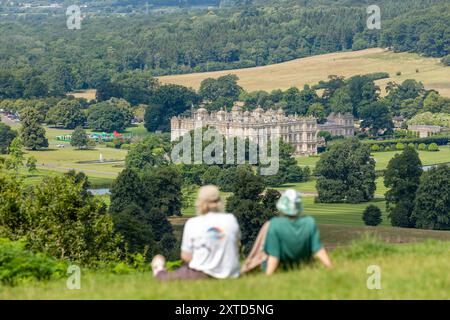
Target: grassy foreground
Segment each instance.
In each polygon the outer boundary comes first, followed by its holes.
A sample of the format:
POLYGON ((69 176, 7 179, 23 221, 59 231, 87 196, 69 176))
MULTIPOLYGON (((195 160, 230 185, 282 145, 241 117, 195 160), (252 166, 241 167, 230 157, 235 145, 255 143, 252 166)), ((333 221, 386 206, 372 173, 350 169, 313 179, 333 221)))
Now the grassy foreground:
POLYGON ((50 282, 24 285, 16 287, 0 287, 0 299, 450 299, 450 276, 448 272, 448 263, 450 259, 450 242, 427 241, 419 244, 397 245, 386 244, 372 239, 358 242, 349 247, 335 250, 331 254, 334 264, 334 269, 326 270, 317 264, 303 267, 303 269, 277 273, 270 279, 259 273, 232 280, 205 280, 193 282, 184 282, 160 283, 152 278, 151 272, 117 275, 82 271, 81 290, 68 290, 64 279, 50 282), (373 274, 367 274, 367 268, 372 265, 378 265, 381 270, 381 290, 371 290, 367 288, 367 280, 373 274))

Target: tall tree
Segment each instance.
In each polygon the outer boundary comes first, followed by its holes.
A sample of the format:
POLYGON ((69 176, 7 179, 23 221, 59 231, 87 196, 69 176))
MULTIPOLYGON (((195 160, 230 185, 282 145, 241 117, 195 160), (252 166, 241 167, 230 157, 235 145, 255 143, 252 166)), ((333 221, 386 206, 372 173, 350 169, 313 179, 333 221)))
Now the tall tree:
POLYGON ((443 230, 450 230, 450 167, 443 165, 436 168, 433 168, 423 173, 418 190, 417 190, 412 218, 416 223, 416 228, 443 230))
POLYGON ((369 147, 363 144, 356 139, 352 138, 331 146, 330 150, 321 155, 321 157, 316 166, 316 173, 319 177, 316 185, 318 193, 317 202, 333 203, 340 202, 357 203, 372 200, 376 188, 375 181, 375 162, 370 156, 370 152, 369 147))
POLYGON ((415 227, 415 222, 412 214, 414 207, 414 201, 422 173, 422 164, 416 149, 407 146, 401 154, 396 154, 389 162, 384 177, 384 185, 389 189, 385 195, 387 211, 389 212, 389 217, 393 226, 404 227, 415 227))
POLYGON ((360 109, 359 115, 362 120, 361 124, 361 128, 368 129, 371 135, 376 136, 382 134, 387 134, 391 133, 394 126, 392 120, 392 116, 388 107, 383 101, 378 101, 367 104, 360 109))
POLYGON ((4 154, 8 152, 8 149, 10 145, 13 140, 17 135, 16 131, 12 130, 11 127, 10 127, 5 124, 1 122, 0 123, 0 154, 4 154))
POLYGON ((144 116, 144 124, 148 131, 170 131, 170 118, 180 114, 191 108, 192 105, 198 103, 200 100, 198 95, 194 90, 178 85, 169 84, 167 85, 163 85, 156 89, 154 92, 144 116))
POLYGON ((14 170, 17 174, 19 170, 23 165, 23 161, 25 160, 23 149, 23 145, 21 139, 17 137, 13 139, 9 148, 9 157, 6 162, 6 167, 9 169, 14 170))
POLYGON ((88 126, 94 130, 104 131, 108 132, 119 131, 124 131, 126 127, 131 125, 130 120, 130 116, 131 111, 126 110, 117 103, 121 100, 112 98, 107 101, 101 102, 90 107, 87 120, 88 126))
POLYGON ((255 175, 251 167, 247 166, 238 166, 232 187, 233 195, 227 199, 226 207, 226 211, 234 213, 238 220, 241 230, 241 241, 244 253, 248 253, 259 231, 263 224, 276 214, 276 210, 274 210, 274 203, 280 196, 274 191, 267 190, 266 195, 262 194, 265 188, 264 180, 261 176, 255 175))
POLYGON ((71 145, 79 149, 82 149, 87 147, 89 143, 89 140, 85 130, 80 126, 79 126, 75 128, 76 129, 72 132, 71 139, 71 145))
POLYGON ((73 129, 78 126, 83 126, 86 120, 86 115, 81 111, 82 107, 78 100, 74 99, 62 99, 57 105, 53 107, 48 111, 47 120, 48 123, 51 124, 59 125, 67 129, 73 129))
POLYGON ((352 102, 349 92, 347 88, 343 87, 336 90, 333 95, 330 99, 330 108, 331 112, 338 113, 343 113, 352 112, 353 109, 352 102))
POLYGON ((143 191, 144 191, 141 179, 137 172, 133 169, 125 168, 114 181, 111 188, 111 193, 110 200, 111 204, 109 209, 111 213, 117 213, 122 211, 128 206, 133 204, 138 206, 142 208, 147 200, 144 198, 143 191))
POLYGON ((181 192, 182 180, 179 172, 174 166, 162 166, 160 167, 155 167, 146 169, 142 175, 143 189, 147 195, 147 202, 145 205, 148 210, 152 208, 157 208, 167 216, 176 215, 181 215, 182 194, 181 192))
POLYGON ((43 119, 41 113, 37 109, 30 107, 25 107, 21 112, 21 117, 22 127, 20 133, 21 139, 25 147, 32 150, 35 150, 43 148, 48 147, 48 141, 45 135, 45 130, 41 123, 43 119))

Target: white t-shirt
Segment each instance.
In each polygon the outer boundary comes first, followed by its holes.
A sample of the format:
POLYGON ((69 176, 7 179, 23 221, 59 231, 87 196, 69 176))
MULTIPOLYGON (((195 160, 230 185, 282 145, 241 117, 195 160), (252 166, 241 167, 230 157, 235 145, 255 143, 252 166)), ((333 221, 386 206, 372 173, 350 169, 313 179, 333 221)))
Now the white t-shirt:
POLYGON ((240 231, 238 223, 234 215, 223 213, 209 213, 189 219, 186 223, 184 227, 181 250, 192 254, 192 259, 189 264, 190 269, 201 271, 215 278, 234 278, 239 276, 240 269, 238 244, 240 240, 240 231))

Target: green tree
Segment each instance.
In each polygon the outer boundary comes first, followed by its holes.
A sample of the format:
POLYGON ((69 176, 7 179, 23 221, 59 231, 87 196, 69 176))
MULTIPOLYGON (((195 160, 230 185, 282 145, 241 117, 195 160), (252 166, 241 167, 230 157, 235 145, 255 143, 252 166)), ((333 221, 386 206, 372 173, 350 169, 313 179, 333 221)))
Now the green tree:
POLYGON ((27 107, 21 111, 21 115, 22 127, 20 132, 20 136, 24 146, 29 149, 36 150, 48 147, 48 141, 45 135, 45 128, 41 125, 42 117, 38 110, 31 107, 27 107))
POLYGON ((148 201, 144 196, 143 191, 143 187, 141 179, 137 172, 133 169, 129 168, 125 168, 118 176, 114 181, 111 187, 110 205, 109 209, 111 213, 118 213, 123 211, 127 207, 133 204, 143 208, 146 201, 148 201))
POLYGON ((208 166, 208 168, 205 172, 201 177, 201 181, 202 185, 208 185, 210 184, 215 185, 219 185, 219 180, 220 174, 222 170, 219 166, 211 165, 213 166, 208 166))
POLYGON ((140 252, 141 253, 148 250, 151 255, 155 253, 155 242, 151 224, 148 218, 143 211, 142 208, 135 204, 130 204, 125 207, 123 211, 116 213, 112 215, 114 224, 114 230, 123 236, 122 248, 127 250, 132 253, 140 252))
POLYGON ((234 102, 238 99, 240 92, 241 94, 242 89, 237 83, 239 78, 235 75, 227 74, 229 75, 222 76, 216 79, 208 78, 202 81, 200 85, 199 94, 204 100, 215 101, 221 97, 224 98, 231 98, 234 102))
POLYGON ((349 92, 347 88, 343 87, 336 90, 333 95, 330 99, 330 106, 331 112, 338 113, 343 113, 352 112, 353 109, 352 104, 351 98, 349 92))
POLYGON ((446 230, 450 230, 450 167, 442 165, 424 172, 421 178, 419 187, 417 191, 414 203, 414 208, 412 218, 416 222, 415 227, 425 229, 446 230))
POLYGON ((363 220, 366 225, 371 226, 375 226, 379 225, 382 221, 381 215, 382 217, 381 211, 377 206, 373 205, 370 205, 364 210, 363 215, 363 220))
POLYGON ((23 149, 23 145, 21 139, 17 137, 13 139, 9 148, 9 156, 6 163, 7 168, 13 170, 14 170, 17 174, 19 169, 23 166, 23 162, 25 159, 23 149))
POLYGON ((128 168, 144 169, 145 167, 149 167, 167 165, 168 163, 166 156, 170 148, 170 143, 168 135, 164 134, 152 134, 144 139, 144 140, 132 145, 130 150, 125 159, 125 163, 128 168))
POLYGON ((118 256, 117 246, 120 238, 113 234, 113 226, 111 217, 106 213, 106 204, 90 195, 84 194, 83 183, 76 183, 73 178, 68 176, 52 177, 46 177, 43 182, 30 189, 25 190, 21 183, 13 178, 0 174, 0 191, 1 197, 0 209, 1 233, 14 240, 24 238, 29 249, 62 259, 89 265, 115 260, 118 256), (15 203, 11 197, 16 196, 15 203))
POLYGON ((407 146, 401 154, 397 154, 389 161, 384 178, 384 185, 389 189, 385 195, 387 211, 389 212, 389 217, 393 226, 404 227, 415 227, 414 217, 411 216, 414 206, 415 195, 420 183, 420 177, 422 174, 422 164, 416 150, 407 146))
POLYGON ((308 116, 312 116, 316 118, 317 118, 318 123, 323 123, 326 121, 325 114, 325 107, 320 103, 314 103, 310 106, 309 107, 307 113, 308 116))
POLYGON ((27 160, 26 167, 28 168, 28 172, 31 173, 36 172, 37 170, 36 163, 37 165, 37 159, 33 156, 31 156, 27 158, 27 160))
POLYGON ((450 54, 446 55, 446 56, 442 58, 441 62, 446 66, 450 66, 450 54))
POLYGON ((375 162, 370 156, 370 148, 360 142, 355 137, 333 145, 328 152, 323 153, 316 166, 316 173, 318 176, 317 185, 318 197, 315 199, 319 202, 332 203, 340 202, 357 203, 372 200, 376 188, 375 183, 375 162))
POLYGON ((176 215, 181 215, 182 194, 181 190, 182 184, 181 176, 178 170, 173 166, 165 166, 159 167, 148 168, 143 172, 142 177, 143 189, 147 195, 147 199, 152 199, 146 202, 145 207, 149 210, 152 208, 156 208, 167 216, 176 215))
POLYGON ((174 116, 176 116, 190 109, 192 105, 198 103, 200 100, 198 95, 194 90, 178 85, 169 84, 158 87, 154 92, 144 115, 144 125, 148 131, 153 132, 158 130, 166 132, 170 130, 170 119, 174 116))
POLYGON ((89 144, 89 140, 85 130, 80 126, 79 126, 75 128, 76 129, 72 132, 71 139, 71 145, 79 149, 81 149, 86 148, 89 144))
POLYGON ((48 111, 47 120, 48 124, 54 124, 58 126, 61 126, 66 129, 73 129, 79 126, 83 126, 86 121, 86 117, 82 110, 81 111, 82 107, 79 101, 75 99, 62 99, 57 105, 53 107, 48 111))
POLYGON ((12 130, 11 127, 10 127, 5 124, 1 122, 0 123, 0 154, 4 154, 8 152, 8 149, 10 145, 13 140, 17 135, 16 131, 12 130))
POLYGON ((360 117, 362 120, 361 124, 361 128, 366 128, 372 136, 376 136, 380 134, 387 134, 391 133, 394 126, 392 120, 392 116, 387 105, 380 101, 369 103, 362 107, 359 113, 360 117))
POLYGON ((117 131, 124 131, 126 127, 131 125, 132 111, 124 107, 121 100, 113 98, 109 99, 111 100, 101 102, 91 106, 89 110, 87 121, 89 127, 95 130, 110 132, 117 131))
POLYGON ((274 210, 274 204, 272 203, 277 197, 272 191, 268 192, 265 196, 261 195, 265 188, 264 179, 260 176, 254 174, 251 167, 247 166, 239 166, 236 173, 235 180, 232 186, 233 195, 228 198, 226 204, 226 211, 235 214, 238 220, 241 230, 241 241, 244 253, 248 253, 260 229, 264 223, 276 214, 274 210))

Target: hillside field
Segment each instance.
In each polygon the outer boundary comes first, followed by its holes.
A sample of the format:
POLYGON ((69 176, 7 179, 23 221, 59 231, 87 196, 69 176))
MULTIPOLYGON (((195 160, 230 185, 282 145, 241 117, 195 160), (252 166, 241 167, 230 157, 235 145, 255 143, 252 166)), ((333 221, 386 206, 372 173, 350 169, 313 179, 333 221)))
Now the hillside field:
POLYGON ((294 86, 300 88, 307 84, 312 85, 316 84, 321 80, 326 80, 329 75, 336 75, 348 77, 378 72, 386 72, 390 73, 390 78, 377 81, 382 90, 389 81, 401 82, 407 79, 415 79, 423 82, 427 89, 435 89, 445 96, 450 97, 450 68, 441 64, 439 59, 422 57, 418 54, 406 53, 394 53, 385 49, 377 48, 358 51, 333 53, 292 60, 287 62, 265 66, 241 69, 212 72, 164 76, 157 78, 163 83, 170 83, 177 84, 198 89, 202 80, 210 77, 215 78, 228 74, 236 74, 239 78, 239 84, 247 91, 282 89, 287 89, 294 86), (401 71, 401 75, 397 77, 396 73, 401 71))
POLYGON ((161 283, 155 280, 150 272, 133 272, 129 274, 117 274, 81 269, 81 290, 70 290, 66 288, 66 279, 45 282, 24 284, 16 287, 0 286, 0 299, 172 299, 296 299, 450 299, 450 278, 448 272, 449 250, 450 242, 427 241, 419 244, 396 245, 388 244, 370 238, 356 243, 349 247, 336 249, 331 252, 331 258, 334 264, 333 269, 327 270, 317 264, 305 266, 299 270, 280 272, 269 278, 260 273, 252 274, 238 279, 224 280, 179 281, 168 283, 161 283), (380 290, 370 290, 367 286, 369 275, 366 269, 372 265, 379 266, 381 273, 380 290))

